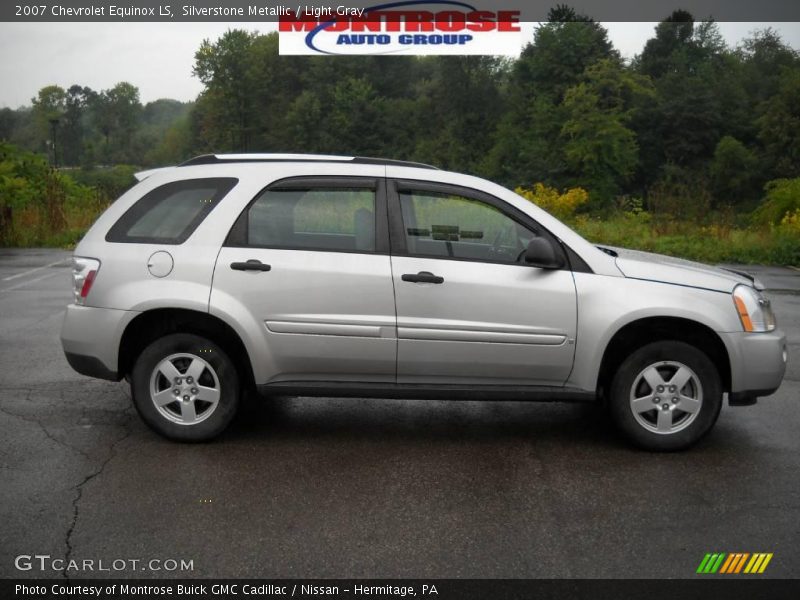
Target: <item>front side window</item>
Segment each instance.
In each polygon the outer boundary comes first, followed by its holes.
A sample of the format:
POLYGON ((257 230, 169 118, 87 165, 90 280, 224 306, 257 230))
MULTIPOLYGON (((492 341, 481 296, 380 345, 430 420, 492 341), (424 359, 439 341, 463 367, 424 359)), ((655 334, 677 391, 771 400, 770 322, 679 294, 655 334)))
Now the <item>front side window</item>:
POLYGON ((507 263, 519 263, 529 242, 536 234, 490 204, 455 194, 424 191, 401 191, 399 195, 408 254, 419 256, 451 258, 507 263))
POLYGON ((308 188, 304 189, 267 189, 255 200, 234 228, 231 237, 235 243, 257 247, 335 251, 375 252, 375 190, 359 188, 308 188))
POLYGON ((172 182, 156 188, 146 194, 125 212, 109 231, 105 239, 110 242, 120 242, 166 244, 181 244, 189 237, 214 207, 234 186, 238 180, 234 178, 208 178, 172 182))

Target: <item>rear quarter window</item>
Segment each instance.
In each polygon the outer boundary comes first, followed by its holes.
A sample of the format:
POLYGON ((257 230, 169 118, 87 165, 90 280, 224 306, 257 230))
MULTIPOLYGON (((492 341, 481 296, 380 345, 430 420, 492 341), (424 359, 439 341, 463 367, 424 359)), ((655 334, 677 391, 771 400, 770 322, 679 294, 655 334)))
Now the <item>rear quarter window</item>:
POLYGON ((239 181, 235 178, 204 178, 172 182, 158 187, 147 193, 129 208, 111 228, 106 236, 106 241, 128 243, 181 244, 188 238, 218 203, 239 181))

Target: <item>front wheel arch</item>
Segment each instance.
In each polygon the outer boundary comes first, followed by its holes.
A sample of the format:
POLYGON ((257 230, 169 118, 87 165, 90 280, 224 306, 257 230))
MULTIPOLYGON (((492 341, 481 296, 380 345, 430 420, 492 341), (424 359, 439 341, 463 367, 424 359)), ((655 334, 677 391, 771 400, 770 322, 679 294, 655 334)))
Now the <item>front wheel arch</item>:
POLYGON ((731 365, 728 352, 722 339, 708 326, 693 320, 677 317, 649 317, 634 321, 623 326, 613 335, 606 346, 600 366, 597 384, 597 393, 602 400, 606 402, 613 377, 624 360, 640 348, 655 341, 674 341, 683 342, 700 350, 713 362, 719 374, 724 393, 731 391, 731 365))

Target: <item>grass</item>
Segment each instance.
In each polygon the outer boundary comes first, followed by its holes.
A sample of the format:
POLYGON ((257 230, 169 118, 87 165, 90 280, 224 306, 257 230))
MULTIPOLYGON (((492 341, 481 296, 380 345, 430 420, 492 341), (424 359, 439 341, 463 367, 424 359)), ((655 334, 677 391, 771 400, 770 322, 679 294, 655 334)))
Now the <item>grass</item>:
POLYGON ((659 253, 709 263, 734 263, 778 265, 800 265, 800 230, 790 226, 737 227, 712 224, 706 225, 691 221, 668 220, 656 223, 640 216, 624 213, 602 220, 594 218, 578 217, 570 224, 585 238, 595 243, 659 253))

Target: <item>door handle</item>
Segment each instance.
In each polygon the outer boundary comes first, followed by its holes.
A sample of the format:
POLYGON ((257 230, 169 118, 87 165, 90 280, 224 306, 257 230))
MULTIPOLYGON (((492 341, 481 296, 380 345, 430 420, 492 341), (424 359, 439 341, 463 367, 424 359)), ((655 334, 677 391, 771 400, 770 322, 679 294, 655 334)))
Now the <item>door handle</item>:
POLYGON ((256 259, 251 259, 244 262, 234 262, 229 265, 231 269, 239 271, 256 271, 265 272, 271 270, 271 265, 262 263, 262 262, 256 259))
POLYGON ((444 281, 444 277, 438 276, 426 271, 422 271, 416 274, 404 274, 400 277, 403 281, 415 283, 425 283, 442 284, 444 281))

